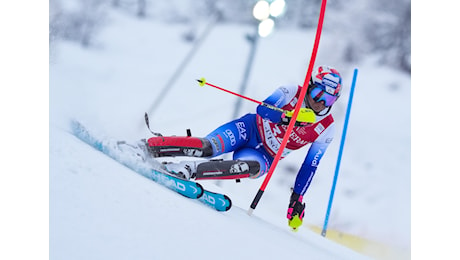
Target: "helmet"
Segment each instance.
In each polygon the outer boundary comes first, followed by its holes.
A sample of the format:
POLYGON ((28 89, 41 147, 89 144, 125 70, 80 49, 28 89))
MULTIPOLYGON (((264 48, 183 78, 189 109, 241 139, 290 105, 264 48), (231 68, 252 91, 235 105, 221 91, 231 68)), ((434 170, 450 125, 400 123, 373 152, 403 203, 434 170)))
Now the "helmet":
POLYGON ((318 67, 312 74, 312 78, 311 78, 307 93, 317 102, 320 101, 324 101, 326 107, 331 107, 339 97, 341 93, 342 87, 342 79, 339 72, 334 68, 330 66, 323 66, 318 67))

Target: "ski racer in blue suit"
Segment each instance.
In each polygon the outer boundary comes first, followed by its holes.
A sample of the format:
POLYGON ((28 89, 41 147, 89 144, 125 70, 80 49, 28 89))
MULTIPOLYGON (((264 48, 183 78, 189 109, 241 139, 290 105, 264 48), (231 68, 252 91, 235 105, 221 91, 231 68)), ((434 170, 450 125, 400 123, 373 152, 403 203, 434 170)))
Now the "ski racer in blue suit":
MULTIPOLYGON (((305 203, 303 203, 303 197, 308 189, 319 164, 333 138, 335 130, 334 120, 330 112, 332 106, 340 96, 342 85, 342 78, 337 70, 329 66, 319 66, 313 73, 304 100, 301 100, 303 108, 310 108, 316 115, 316 123, 297 122, 291 133, 290 138, 283 152, 282 159, 292 151, 310 145, 308 151, 296 177, 287 212, 290 227, 296 228, 301 225, 304 215, 305 203), (290 222, 296 217, 296 223, 290 222)), ((266 106, 258 105, 256 114, 247 114, 237 119, 220 126, 205 137, 212 147, 212 157, 233 152, 233 160, 254 160, 260 164, 259 173, 248 177, 257 178, 267 173, 278 151, 290 120, 290 116, 285 113, 271 109, 266 106)), ((293 85, 280 87, 263 102, 287 111, 293 111, 297 103, 302 87, 293 85)), ((170 164, 171 171, 179 172, 178 167, 186 166, 188 170, 196 171, 196 166, 181 164, 170 164)), ((297 121, 302 117, 298 116, 297 121)))

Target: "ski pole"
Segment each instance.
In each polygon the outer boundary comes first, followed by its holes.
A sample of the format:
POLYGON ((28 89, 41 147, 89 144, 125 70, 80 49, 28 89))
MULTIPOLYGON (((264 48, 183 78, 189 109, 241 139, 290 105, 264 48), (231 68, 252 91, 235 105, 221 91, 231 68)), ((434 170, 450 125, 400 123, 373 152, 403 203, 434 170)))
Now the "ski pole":
POLYGON ((218 89, 223 91, 234 95, 240 97, 258 104, 266 107, 270 109, 282 112, 289 112, 287 111, 282 109, 266 103, 261 101, 256 100, 246 96, 236 93, 218 86, 207 82, 205 78, 202 78, 198 80, 200 86, 204 86, 207 85, 218 89))
MULTIPOLYGON (((248 212, 249 215, 252 215, 253 211, 256 207, 263 194, 268 183, 276 167, 278 162, 281 158, 283 151, 286 146, 293 128, 298 114, 302 105, 302 102, 297 102, 292 119, 288 126, 278 151, 263 182, 252 203, 248 212)), ((308 84, 311 77, 312 72, 316 57, 322 30, 323 23, 327 0, 322 0, 315 39, 309 65, 302 89, 299 95, 298 100, 303 100, 306 94, 308 84)))
MULTIPOLYGON (((282 109, 264 102, 259 101, 245 96, 231 91, 212 84, 205 82, 207 81, 203 78, 199 79, 201 80, 196 80, 198 81, 200 86, 208 85, 226 92, 248 100, 254 102, 258 104, 266 107, 270 109, 284 113, 286 116, 297 119, 297 115, 294 117, 293 115, 295 112, 282 109)), ((302 126, 304 122, 305 123, 315 123, 316 121, 316 116, 315 112, 311 109, 307 108, 302 108, 302 110, 296 113, 301 113, 300 117, 302 121, 300 122, 296 121, 295 126, 302 126)))
POLYGON ((346 135, 347 131, 348 122, 351 108, 354 91, 357 75, 358 71, 359 70, 355 68, 352 82, 348 104, 345 118, 343 131, 339 150, 338 158, 337 162, 332 186, 327 210, 325 218, 324 224, 321 235, 324 237, 326 236, 326 232, 328 223, 329 216, 333 200, 335 189, 339 171, 341 160, 346 135))

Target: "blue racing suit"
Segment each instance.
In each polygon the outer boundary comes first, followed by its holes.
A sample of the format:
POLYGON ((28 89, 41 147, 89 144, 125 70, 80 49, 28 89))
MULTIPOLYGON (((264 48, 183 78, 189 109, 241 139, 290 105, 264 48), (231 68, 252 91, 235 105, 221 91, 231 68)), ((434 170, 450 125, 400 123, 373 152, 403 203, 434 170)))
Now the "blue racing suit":
MULTIPOLYGON (((277 111, 270 109, 265 106, 259 105, 256 114, 247 114, 237 119, 227 123, 219 127, 205 137, 211 142, 213 149, 213 156, 217 156, 225 153, 233 152, 233 159, 257 160, 260 165, 260 173, 252 178, 260 177, 268 172, 271 164, 278 151, 287 128, 287 125, 280 125, 282 112, 277 111)), ((312 180, 320 161, 333 137, 335 129, 334 120, 330 113, 317 117, 317 122, 307 126, 295 127, 291 133, 290 138, 284 150, 281 158, 285 157, 289 153, 306 145, 311 144, 301 167, 296 178, 294 188, 294 192, 303 196, 306 192, 312 180)), ((290 110, 294 109, 297 103, 301 88, 300 86, 284 86, 279 88, 266 99, 263 102, 286 110, 290 110)), ((301 107, 305 107, 304 101, 301 107)))

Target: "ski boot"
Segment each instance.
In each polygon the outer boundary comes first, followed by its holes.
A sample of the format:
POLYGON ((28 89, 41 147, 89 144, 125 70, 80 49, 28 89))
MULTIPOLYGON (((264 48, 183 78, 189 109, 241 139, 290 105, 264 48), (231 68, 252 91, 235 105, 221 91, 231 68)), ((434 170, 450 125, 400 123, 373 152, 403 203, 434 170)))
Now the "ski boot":
POLYGON ((162 164, 165 170, 172 174, 176 175, 180 178, 184 179, 189 180, 192 178, 195 178, 197 169, 197 164, 201 163, 200 162, 190 161, 182 161, 177 163, 171 162, 162 162, 162 164))

